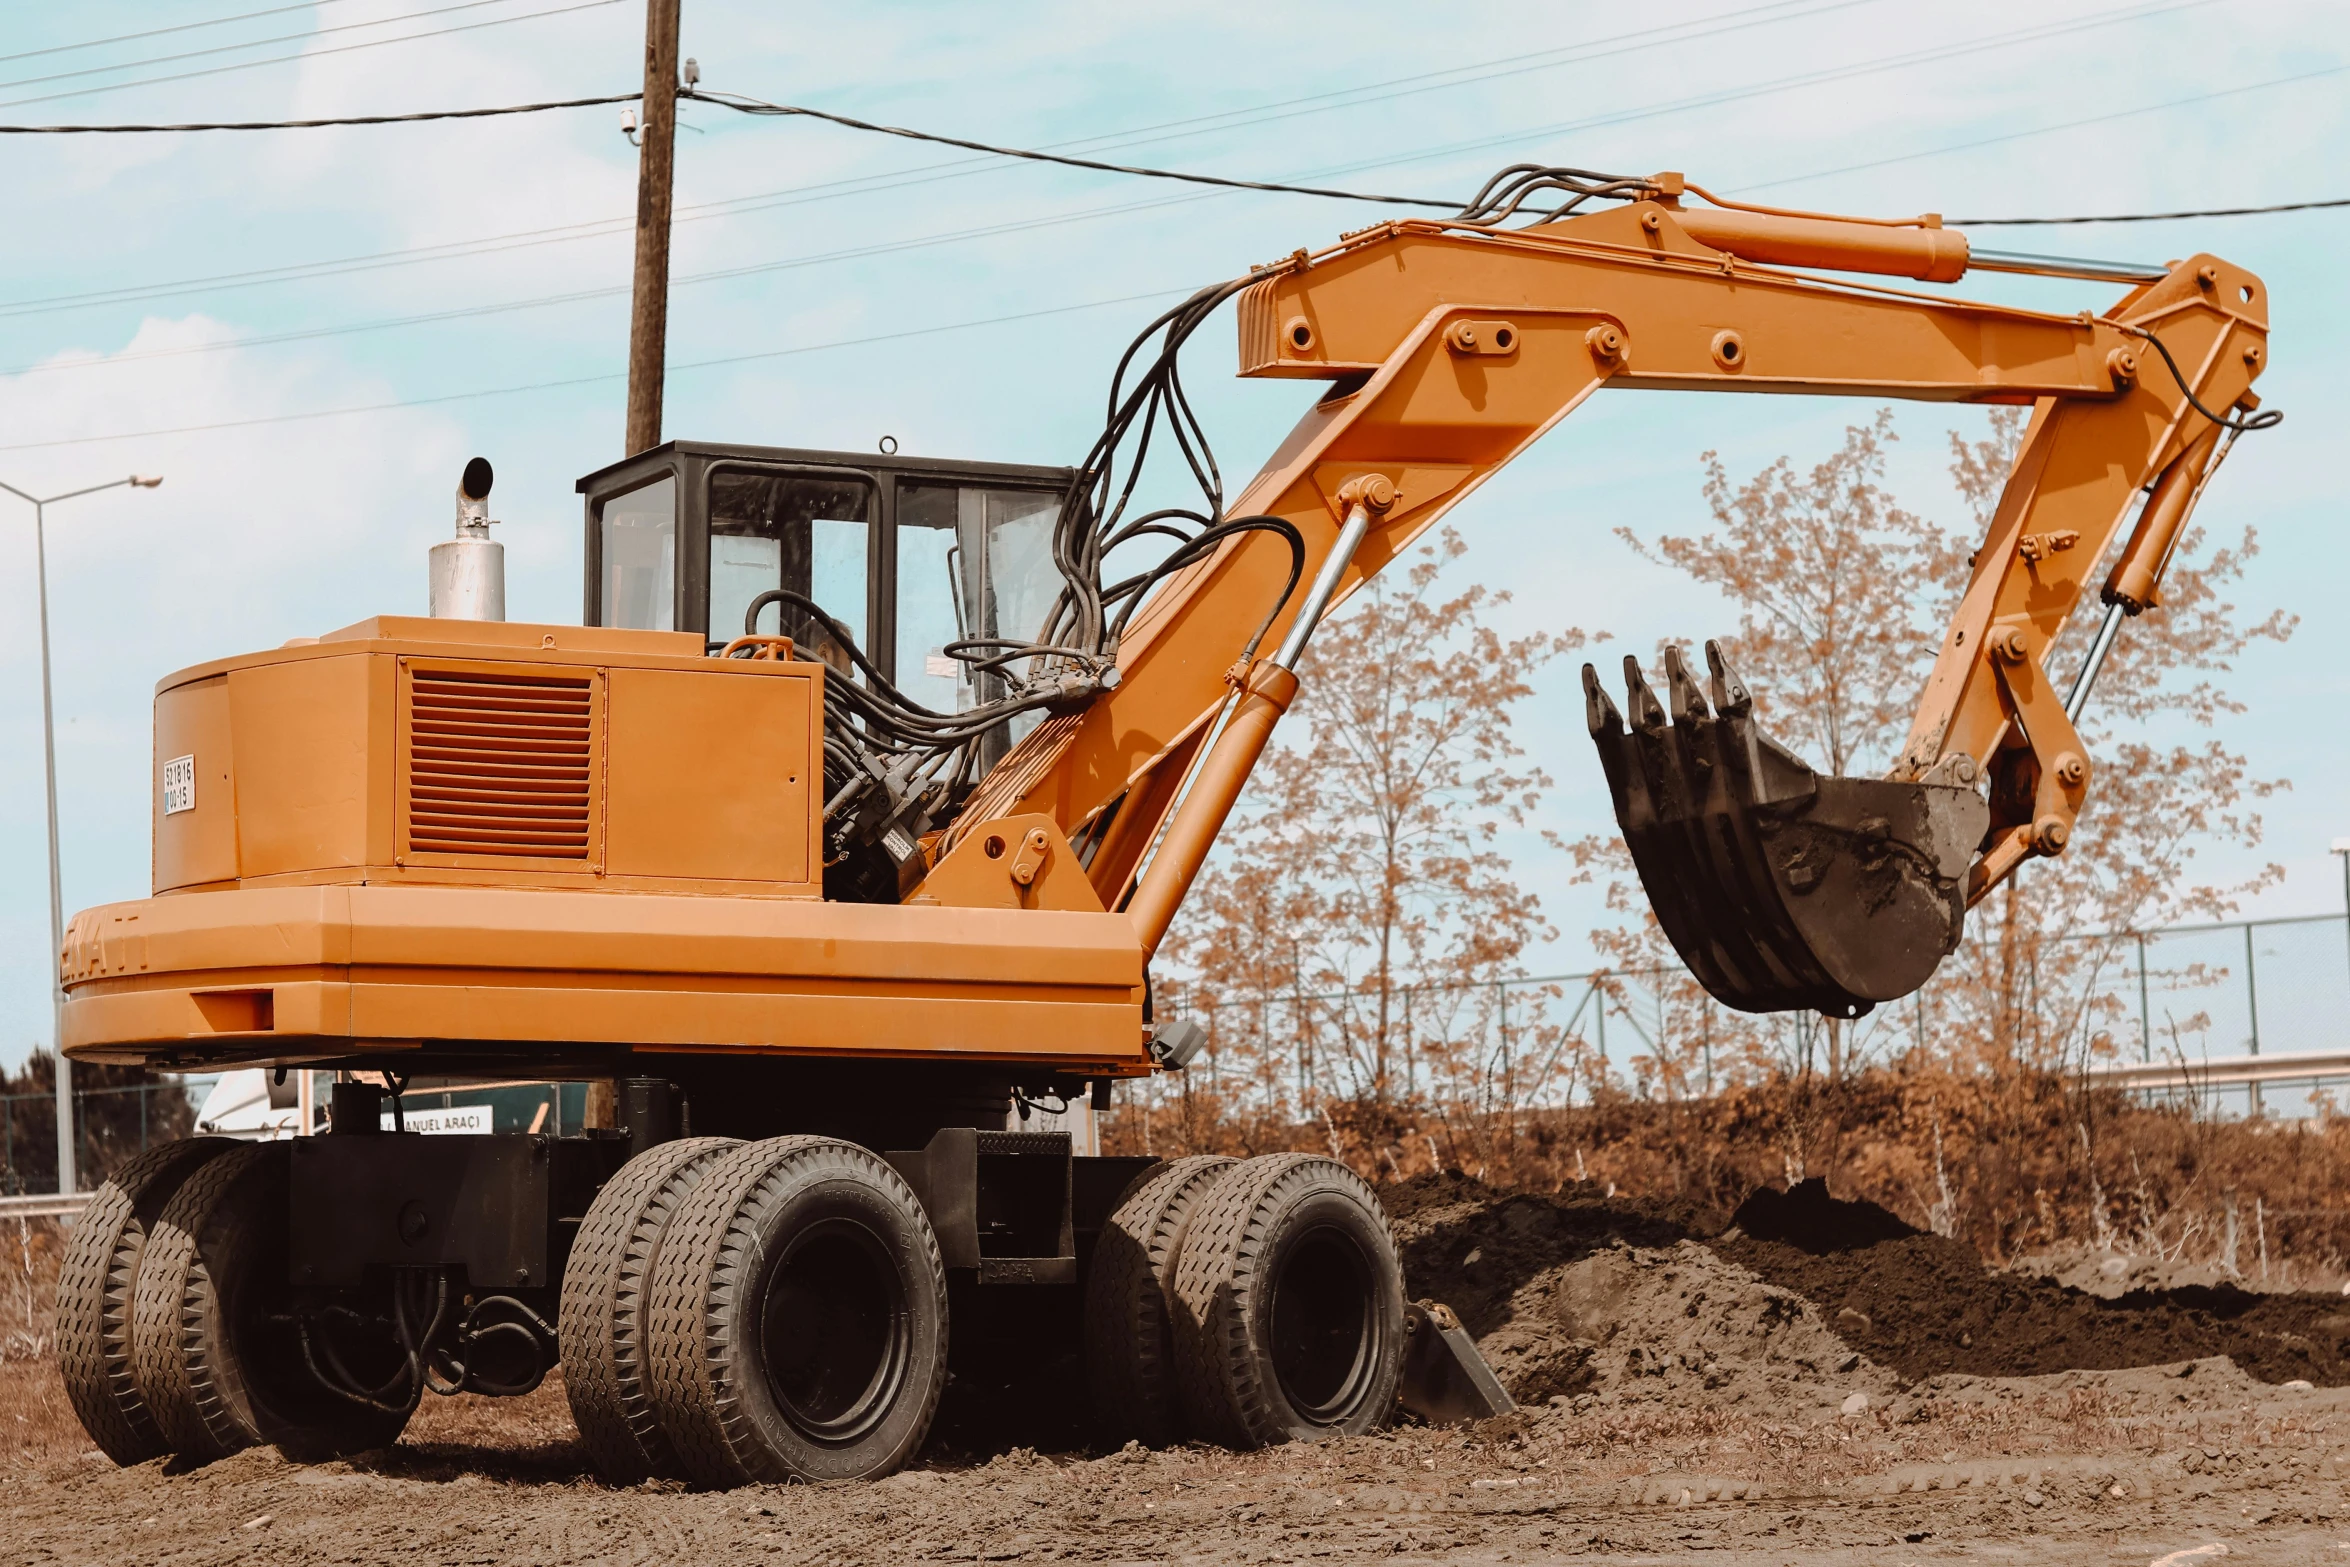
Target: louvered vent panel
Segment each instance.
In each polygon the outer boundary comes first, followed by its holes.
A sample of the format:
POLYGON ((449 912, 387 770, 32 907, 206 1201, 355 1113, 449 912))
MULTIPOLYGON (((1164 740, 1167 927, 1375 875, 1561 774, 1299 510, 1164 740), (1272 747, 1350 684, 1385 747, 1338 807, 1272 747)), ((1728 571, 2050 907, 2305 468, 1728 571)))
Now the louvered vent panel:
POLYGON ((408 845, 411 852, 586 859, 592 847, 593 682, 590 678, 522 676, 417 669, 411 672, 408 747, 408 845))

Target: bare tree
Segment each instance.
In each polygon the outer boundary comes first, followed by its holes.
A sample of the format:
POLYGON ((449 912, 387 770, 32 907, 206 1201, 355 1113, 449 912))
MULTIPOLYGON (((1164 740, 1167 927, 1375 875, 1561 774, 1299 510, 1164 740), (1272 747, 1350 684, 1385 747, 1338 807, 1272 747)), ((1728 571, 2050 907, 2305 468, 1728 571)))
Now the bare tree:
POLYGON ((1318 636, 1301 668, 1302 694, 1175 928, 1169 953, 1189 995, 1240 1015, 1242 1042, 1228 1034, 1223 1049, 1249 1052, 1255 1080, 1299 1115, 1335 1121, 1335 1105, 1379 1117, 1440 1101, 1478 1115, 1530 1090, 1520 1061, 1557 1054, 1531 1005, 1500 997, 1494 982, 1519 973, 1526 948, 1554 934, 1503 848, 1502 832, 1525 826, 1551 779, 1526 761, 1512 717, 1542 665, 1583 642, 1578 631, 1502 637, 1488 618, 1509 596, 1478 586, 1441 597, 1439 576, 1466 548, 1449 530, 1406 571, 1363 590, 1318 636))

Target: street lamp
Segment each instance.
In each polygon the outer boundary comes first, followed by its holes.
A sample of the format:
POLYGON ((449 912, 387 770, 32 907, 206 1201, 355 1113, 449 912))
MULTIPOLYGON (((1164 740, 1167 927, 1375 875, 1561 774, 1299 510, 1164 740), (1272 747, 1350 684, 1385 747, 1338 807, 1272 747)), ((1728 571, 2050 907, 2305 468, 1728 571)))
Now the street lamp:
POLYGON ((47 814, 53 1020, 59 1194, 68 1194, 76 1190, 74 1117, 70 1064, 62 1051, 62 906, 51 665, 45 565, 45 510, 48 505, 118 487, 156 488, 163 478, 132 476, 47 497, 38 497, 0 481, 0 488, 35 507, 47 814))
POLYGON ((2331 845, 2331 852, 2343 860, 2345 901, 2346 935, 2350 935, 2350 837, 2335 839, 2331 845))

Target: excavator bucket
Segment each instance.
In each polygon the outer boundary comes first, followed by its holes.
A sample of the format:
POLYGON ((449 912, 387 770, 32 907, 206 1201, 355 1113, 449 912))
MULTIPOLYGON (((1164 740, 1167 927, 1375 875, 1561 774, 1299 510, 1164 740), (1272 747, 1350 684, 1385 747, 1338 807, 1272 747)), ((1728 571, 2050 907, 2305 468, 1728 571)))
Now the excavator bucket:
POLYGON ((1625 658, 1629 729, 1589 664, 1583 669, 1589 727, 1602 762, 1624 838, 1660 925, 1692 973, 1717 1000, 1745 1012, 1808 1010, 1850 1019, 1917 989, 1960 940, 1969 863, 1988 826, 1988 806, 1971 788, 1819 775, 1754 722, 1751 695, 1710 640, 1711 706, 1676 648, 1664 655, 1672 721, 1632 657, 1625 658))

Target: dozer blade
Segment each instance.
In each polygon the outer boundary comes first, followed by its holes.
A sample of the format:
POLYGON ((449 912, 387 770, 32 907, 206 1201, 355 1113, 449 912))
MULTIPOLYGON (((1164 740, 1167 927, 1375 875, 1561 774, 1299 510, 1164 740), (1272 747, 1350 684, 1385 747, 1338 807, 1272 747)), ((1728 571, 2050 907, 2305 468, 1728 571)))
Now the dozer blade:
POLYGON ((1588 664, 1583 669, 1588 718, 1627 846, 1660 925, 1692 973, 1716 999, 1743 1012, 1810 1010, 1846 1019, 1916 990, 1960 940, 1966 870, 1988 826, 1988 805, 1970 788, 1820 775, 1762 731, 1753 719, 1751 695, 1710 640, 1711 706, 1675 648, 1664 655, 1672 721, 1632 657, 1625 658, 1629 729, 1588 664))

